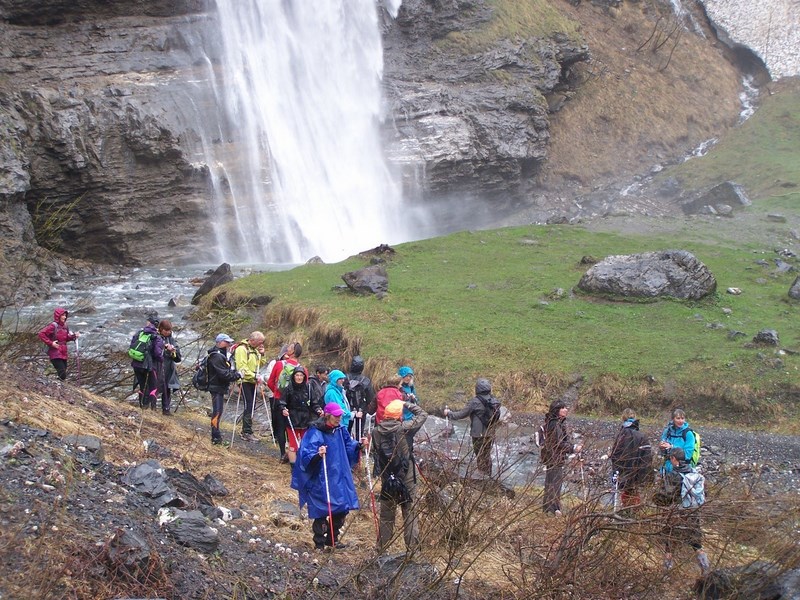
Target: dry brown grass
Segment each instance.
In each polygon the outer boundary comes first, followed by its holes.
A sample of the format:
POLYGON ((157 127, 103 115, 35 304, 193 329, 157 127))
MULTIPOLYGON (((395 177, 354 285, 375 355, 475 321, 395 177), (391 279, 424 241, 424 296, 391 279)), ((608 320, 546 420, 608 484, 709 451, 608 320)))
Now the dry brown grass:
POLYGON ((584 80, 577 93, 551 120, 551 146, 541 183, 555 185, 572 182, 587 188, 622 177, 641 173, 652 165, 686 153, 706 139, 719 136, 738 121, 740 76, 716 45, 684 31, 665 69, 671 42, 654 53, 645 48, 636 50, 652 33, 658 15, 651 1, 625 2, 615 18, 589 1, 572 8, 566 1, 558 6, 582 24, 581 33, 589 46, 592 58, 588 65, 579 69, 584 80))

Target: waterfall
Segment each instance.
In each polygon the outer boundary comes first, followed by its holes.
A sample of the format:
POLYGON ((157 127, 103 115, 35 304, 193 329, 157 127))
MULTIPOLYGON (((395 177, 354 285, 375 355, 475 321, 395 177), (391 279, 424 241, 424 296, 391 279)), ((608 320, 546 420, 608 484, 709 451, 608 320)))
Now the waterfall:
MULTIPOLYGON (((215 195, 213 221, 222 259, 232 262, 299 263, 317 254, 329 263, 379 244, 407 239, 400 216, 401 192, 386 164, 380 138, 382 115, 381 81, 383 66, 381 32, 375 0, 328 0, 321 2, 286 0, 216 0, 222 60, 209 63, 215 98, 225 112, 217 119, 207 119, 211 130, 201 135, 215 195)), ((393 0, 391 8, 399 7, 399 1, 393 0)))

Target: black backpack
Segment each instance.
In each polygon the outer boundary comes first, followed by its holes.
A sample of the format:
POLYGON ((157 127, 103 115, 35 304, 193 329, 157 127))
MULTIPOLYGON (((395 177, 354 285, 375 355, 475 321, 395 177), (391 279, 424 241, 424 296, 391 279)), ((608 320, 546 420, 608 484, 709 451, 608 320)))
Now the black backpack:
POLYGON ((208 359, 210 355, 206 354, 196 365, 192 379, 192 383, 195 388, 201 391, 209 391, 209 382, 208 359))
POLYGON ((382 466, 383 464, 380 498, 384 500, 391 500, 400 505, 411 501, 410 494, 405 483, 405 478, 408 472, 409 461, 400 457, 396 450, 398 443, 397 433, 382 434, 380 443, 376 451, 382 466))
POLYGON ((499 422, 501 414, 501 404, 499 400, 493 396, 489 396, 488 400, 481 398, 481 402, 483 403, 483 410, 479 418, 483 424, 487 429, 499 422))
POLYGON ((363 376, 358 375, 348 380, 348 383, 345 392, 347 400, 352 410, 356 411, 365 409, 365 386, 363 376))

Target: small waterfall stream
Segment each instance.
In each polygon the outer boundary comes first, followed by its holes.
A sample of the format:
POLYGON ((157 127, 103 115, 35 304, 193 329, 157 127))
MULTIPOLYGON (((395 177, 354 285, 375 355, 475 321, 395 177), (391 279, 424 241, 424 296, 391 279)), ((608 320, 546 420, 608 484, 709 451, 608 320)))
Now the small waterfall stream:
MULTIPOLYGON (((298 263, 317 255, 330 262, 382 243, 392 243, 406 238, 399 215, 401 192, 385 162, 379 132, 382 116, 382 39, 375 0, 333 0, 321 3, 280 0, 216 0, 223 57, 219 65, 209 60, 210 80, 222 114, 219 119, 207 119, 208 130, 200 135, 216 198, 214 228, 223 259, 230 262, 298 263)), ((385 9, 396 15, 400 0, 391 0, 385 9)))

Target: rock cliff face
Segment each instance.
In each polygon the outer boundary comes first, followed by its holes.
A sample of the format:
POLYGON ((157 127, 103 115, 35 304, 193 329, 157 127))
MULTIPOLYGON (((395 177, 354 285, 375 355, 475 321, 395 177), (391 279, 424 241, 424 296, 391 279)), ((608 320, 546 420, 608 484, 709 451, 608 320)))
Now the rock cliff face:
MULTIPOLYGON (((216 113, 208 69, 220 64, 214 6, 212 0, 48 0, 0 0, 0 153, 0 243, 6 272, 32 267, 38 274, 64 272, 59 256, 123 265, 216 261, 208 222, 213 216, 209 169, 197 151, 201 135, 198 123, 216 113)), ((405 196, 410 202, 442 207, 437 217, 446 222, 454 212, 452 198, 457 198, 464 212, 511 210, 525 197, 546 159, 551 134, 549 113, 572 92, 574 67, 591 56, 579 33, 559 30, 560 22, 545 35, 498 33, 476 41, 469 36, 495 22, 499 3, 482 0, 404 0, 395 20, 383 11, 387 115, 384 132, 390 160, 402 174, 405 196)), ((47 274, 31 289, 47 292, 47 274)), ((547 7, 556 12, 567 3, 554 0, 547 7)), ((0 288, 11 284, 8 276, 0 274, 0 288)), ((219 144, 228 140, 214 139, 202 143, 219 144)), ((621 3, 607 0, 609 8, 621 3)))
MULTIPOLYGON (((64 255, 114 264, 160 263, 185 259, 213 260, 215 256, 202 254, 205 224, 211 211, 207 168, 191 154, 197 140, 196 117, 205 118, 212 95, 202 63, 215 60, 214 10, 200 1, 106 3, 99 0, 60 2, 0 0, 4 46, 0 59, 0 72, 9 83, 0 94, 0 134, 3 138, 0 173, 0 194, 8 208, 3 219, 19 223, 19 204, 23 202, 30 215, 24 236, 9 236, 23 253, 33 240, 64 255)), ((402 168, 407 196, 428 202, 452 194, 502 193, 512 197, 545 157, 549 135, 545 94, 559 84, 568 65, 588 56, 587 49, 561 36, 500 42, 466 58, 457 50, 438 49, 436 43, 448 33, 486 22, 491 16, 490 5, 482 0, 467 3, 406 0, 396 21, 385 16, 386 62, 385 78, 390 119, 386 130, 390 159, 402 168)))
POLYGON ((386 92, 391 117, 389 137, 389 159, 402 167, 405 198, 424 198, 428 204, 453 197, 492 196, 497 201, 518 199, 545 159, 550 135, 546 95, 559 88, 565 88, 570 66, 589 57, 589 50, 579 39, 571 39, 562 33, 555 33, 545 38, 525 37, 484 42, 473 50, 463 40, 464 33, 484 26, 492 17, 491 3, 479 0, 436 2, 424 0, 404 0, 395 20, 385 20, 384 51, 386 92))
MULTIPOLYGON (((1 32, 4 42, 0 55, 0 75, 5 83, 0 94, 0 197, 3 201, 0 217, 7 235, 1 237, 8 268, 23 269, 40 246, 53 249, 57 255, 115 264, 174 261, 201 238, 208 202, 206 173, 185 154, 182 137, 192 135, 176 106, 207 101, 192 82, 193 65, 203 57, 191 55, 187 39, 205 35, 209 27, 200 2, 32 2, 0 1, 1 32), (27 210, 27 218, 21 218, 23 205, 27 210)), ((55 270, 57 263, 53 258, 45 261, 55 270)))

